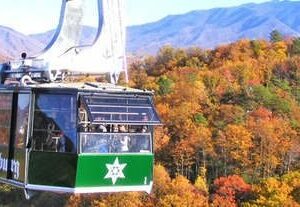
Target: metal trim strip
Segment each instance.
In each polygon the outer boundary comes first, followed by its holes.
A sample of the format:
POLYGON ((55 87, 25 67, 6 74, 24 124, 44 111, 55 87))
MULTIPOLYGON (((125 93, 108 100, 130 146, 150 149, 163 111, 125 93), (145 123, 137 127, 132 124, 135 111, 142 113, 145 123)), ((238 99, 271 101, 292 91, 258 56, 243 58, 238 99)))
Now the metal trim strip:
POLYGON ((124 192, 129 192, 133 191, 146 192, 150 194, 153 184, 151 181, 149 185, 133 186, 113 186, 93 187, 78 187, 74 188, 62 187, 57 187, 51 186, 39 185, 29 184, 25 185, 25 188, 29 190, 46 191, 56 192, 61 193, 103 193, 124 192))
POLYGON ((0 183, 9 184, 15 186, 15 187, 24 188, 25 184, 24 186, 24 183, 17 181, 9 179, 7 179, 0 177, 0 183))

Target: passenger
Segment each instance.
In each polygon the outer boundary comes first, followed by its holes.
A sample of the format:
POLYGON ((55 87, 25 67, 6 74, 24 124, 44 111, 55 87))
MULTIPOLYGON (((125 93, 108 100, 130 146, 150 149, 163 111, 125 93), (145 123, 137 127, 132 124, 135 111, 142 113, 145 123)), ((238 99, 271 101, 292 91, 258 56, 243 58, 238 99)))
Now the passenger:
POLYGON ((140 149, 140 152, 150 152, 150 143, 148 137, 144 137, 146 136, 142 137, 141 136, 139 145, 140 149))
POLYGON ((96 126, 92 124, 88 124, 88 131, 91 132, 96 132, 97 130, 97 126, 96 126))
POLYGON ((129 136, 125 136, 121 138, 120 141, 120 145, 121 145, 120 147, 120 151, 123 152, 128 152, 129 150, 130 137, 129 136))
POLYGON ((119 131, 118 125, 117 124, 113 124, 112 129, 113 134, 114 133, 118 133, 119 131))
MULTIPOLYGON (((148 130, 148 126, 147 125, 143 125, 141 128, 140 132, 142 133, 146 133, 148 130)), ((148 118, 145 112, 144 114, 143 112, 142 117, 143 115, 142 122, 147 123, 148 122, 148 118)))
POLYGON ((138 145, 138 138, 137 137, 133 137, 130 141, 130 152, 139 152, 140 151, 138 145))
POLYGON ((101 123, 98 127, 98 130, 101 132, 105 132, 103 133, 107 132, 107 128, 106 125, 102 124, 101 123))
POLYGON ((145 125, 143 125, 141 129, 142 134, 143 133, 146 133, 148 131, 148 127, 145 125))
POLYGON ((66 137, 65 137, 63 132, 61 132, 59 137, 60 137, 58 141, 59 141, 57 148, 58 146, 58 150, 56 151, 61 152, 65 152, 66 150, 66 137))
POLYGON ((99 148, 99 152, 102 153, 108 153, 109 152, 109 148, 108 141, 106 138, 102 138, 100 139, 99 148))
POLYGON ((124 125, 119 125, 119 132, 124 133, 128 132, 127 131, 126 126, 124 125))
POLYGON ((73 143, 69 137, 63 132, 61 132, 63 131, 59 132, 59 137, 57 147, 57 151, 60 152, 74 152, 74 148, 73 143))
POLYGON ((107 132, 108 130, 107 129, 107 125, 103 123, 105 119, 104 117, 98 117, 94 120, 98 122, 103 122, 99 124, 97 128, 97 131, 102 132, 107 132))
POLYGON ((51 119, 46 121, 48 121, 46 132, 47 134, 44 142, 42 148, 43 150, 47 150, 54 151, 56 146, 55 147, 55 143, 52 138, 54 136, 55 128, 55 124, 53 120, 51 119))

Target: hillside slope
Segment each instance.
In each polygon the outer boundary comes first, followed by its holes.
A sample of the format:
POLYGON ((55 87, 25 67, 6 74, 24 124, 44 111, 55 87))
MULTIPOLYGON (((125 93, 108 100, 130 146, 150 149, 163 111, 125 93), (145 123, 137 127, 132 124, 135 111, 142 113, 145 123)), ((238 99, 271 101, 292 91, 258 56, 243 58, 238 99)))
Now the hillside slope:
POLYGON ((159 21, 153 23, 130 27, 128 29, 128 51, 136 53, 155 53, 160 46, 168 44, 178 47, 182 47, 199 46, 205 48, 212 48, 220 44, 226 44, 242 38, 258 39, 263 38, 268 38, 271 31, 275 29, 279 30, 282 34, 290 36, 298 36, 300 33, 300 2, 281 1, 277 3, 273 1, 261 4, 246 4, 241 6, 229 8, 218 8, 209 10, 193 11, 185 14, 169 16, 159 21))
MULTIPOLYGON (((127 27, 127 49, 128 53, 141 55, 146 54, 153 54, 157 52, 159 48, 165 45, 171 45, 175 47, 188 47, 195 46, 203 48, 213 48, 221 44, 230 43, 242 38, 257 39, 268 39, 271 31, 275 29, 279 30, 283 35, 290 36, 300 36, 300 1, 272 1, 267 3, 257 4, 247 4, 235 7, 227 8, 218 8, 206 10, 193 11, 185 14, 168 16, 156 22, 134 26, 127 27)), ((50 40, 54 34, 54 30, 48 31, 44 33, 30 35, 28 37, 6 27, 0 27, 0 54, 7 56, 18 57, 21 51, 26 51, 30 54, 34 54, 45 46, 50 40)), ((96 33, 96 29, 91 27, 85 26, 83 32, 81 43, 87 44, 92 42, 96 33)))
POLYGON ((43 49, 43 44, 36 40, 20 33, 14 30, 7 27, 0 26, 0 56, 7 58, 18 58, 22 52, 25 52, 29 54, 27 55, 33 55, 38 52, 42 47, 43 49))

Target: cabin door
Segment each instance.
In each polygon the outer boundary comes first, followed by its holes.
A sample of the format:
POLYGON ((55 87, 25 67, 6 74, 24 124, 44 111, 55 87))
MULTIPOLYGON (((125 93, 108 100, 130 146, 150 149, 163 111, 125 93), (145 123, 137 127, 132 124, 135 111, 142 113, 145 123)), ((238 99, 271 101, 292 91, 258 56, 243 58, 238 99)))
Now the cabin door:
POLYGON ((8 170, 7 178, 16 181, 24 183, 25 179, 25 171, 26 149, 26 141, 28 136, 29 110, 30 100, 31 94, 28 92, 19 92, 17 93, 13 93, 12 111, 11 134, 10 145, 9 149, 8 170))
POLYGON ((54 188, 59 191, 61 187, 74 187, 77 166, 77 129, 76 125, 77 117, 77 98, 76 93, 53 90, 45 91, 40 89, 33 92, 34 102, 32 105, 32 112, 33 116, 32 123, 32 134, 27 156, 28 160, 28 180, 26 180, 26 184, 32 189, 47 190, 54 190, 54 188), (48 189, 50 185, 52 189, 48 189))

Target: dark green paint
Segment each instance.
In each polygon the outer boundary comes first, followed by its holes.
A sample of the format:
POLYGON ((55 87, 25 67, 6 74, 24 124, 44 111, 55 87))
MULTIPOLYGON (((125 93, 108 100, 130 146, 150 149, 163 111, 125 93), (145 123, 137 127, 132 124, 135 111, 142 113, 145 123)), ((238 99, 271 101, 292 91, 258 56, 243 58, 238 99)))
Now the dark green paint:
POLYGON ((29 184, 44 185, 52 186, 69 187, 74 187, 76 175, 77 156, 76 154, 66 153, 46 152, 42 152, 32 151, 30 154, 29 164, 28 181, 29 184))

